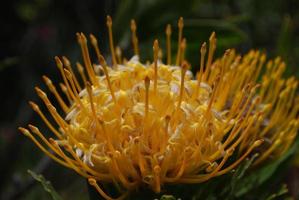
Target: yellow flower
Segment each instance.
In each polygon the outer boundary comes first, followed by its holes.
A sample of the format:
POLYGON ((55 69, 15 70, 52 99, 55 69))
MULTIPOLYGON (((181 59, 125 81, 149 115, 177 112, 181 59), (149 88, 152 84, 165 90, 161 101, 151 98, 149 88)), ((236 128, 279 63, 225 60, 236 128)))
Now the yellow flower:
POLYGON ((213 61, 213 57, 216 47, 216 35, 212 32, 208 47, 204 42, 200 51, 201 55, 200 68, 195 77, 189 69, 190 65, 184 58, 186 41, 183 37, 183 18, 179 19, 178 49, 175 63, 171 63, 171 26, 167 25, 166 34, 167 64, 163 64, 157 39, 153 46, 153 63, 143 64, 139 61, 139 52, 135 21, 131 21, 132 39, 135 55, 129 60, 123 59, 119 48, 114 49, 112 33, 112 20, 108 15, 107 22, 112 62, 112 66, 108 66, 100 51, 95 37, 90 34, 90 40, 97 56, 99 65, 93 65, 89 53, 86 37, 81 33, 76 33, 82 51, 84 67, 77 63, 80 79, 75 74, 68 59, 64 57, 55 59, 63 80, 60 85, 65 97, 61 96, 50 79, 44 75, 43 79, 64 113, 60 114, 49 100, 45 92, 36 87, 36 92, 45 104, 56 124, 47 119, 36 103, 30 102, 31 107, 36 111, 55 136, 47 139, 37 127, 29 124, 29 129, 20 128, 43 152, 59 163, 74 170, 89 181, 105 199, 112 199, 100 187, 101 183, 108 182, 118 184, 126 191, 118 199, 124 198, 131 191, 141 186, 146 186, 159 193, 163 185, 170 183, 200 183, 229 172, 233 169, 251 153, 258 152, 260 155, 254 164, 258 164, 266 159, 275 158, 287 150, 296 136, 299 123, 298 119, 299 99, 295 94, 298 82, 294 77, 284 80, 282 76, 286 64, 279 58, 266 62, 266 56, 258 51, 251 51, 242 58, 233 50, 227 50, 222 57, 213 61), (264 71, 260 84, 256 82, 261 71, 264 71), (236 155, 236 159, 232 159, 231 155, 236 155), (262 147, 255 149, 263 143, 262 147))

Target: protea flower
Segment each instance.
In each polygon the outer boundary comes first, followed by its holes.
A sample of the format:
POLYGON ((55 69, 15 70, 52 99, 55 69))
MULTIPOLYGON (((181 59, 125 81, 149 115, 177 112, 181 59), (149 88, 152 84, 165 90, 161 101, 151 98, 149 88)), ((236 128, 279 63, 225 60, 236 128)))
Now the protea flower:
POLYGON ((158 39, 153 42, 153 63, 142 64, 139 60, 139 52, 135 21, 131 21, 132 39, 135 54, 129 61, 122 57, 119 47, 115 51, 112 34, 112 20, 108 15, 107 22, 112 62, 111 67, 107 64, 99 49, 96 37, 90 34, 90 40, 98 61, 91 61, 86 36, 82 33, 76 33, 82 52, 84 66, 76 64, 80 77, 76 76, 69 60, 65 57, 55 59, 63 81, 60 85, 64 96, 63 98, 50 79, 45 76, 43 78, 50 91, 56 98, 61 108, 56 109, 42 90, 36 86, 36 92, 45 104, 56 124, 47 119, 37 104, 30 102, 31 106, 54 134, 53 138, 46 139, 41 130, 31 124, 28 129, 20 128, 43 152, 59 163, 74 170, 89 181, 104 198, 111 199, 101 188, 101 183, 110 182, 122 187, 125 191, 119 198, 124 198, 131 191, 143 187, 148 187, 158 194, 164 185, 170 183, 201 183, 231 171, 253 152, 259 152, 259 157, 254 164, 258 164, 267 159, 272 159, 284 153, 292 143, 297 133, 299 122, 297 117, 299 106, 298 98, 295 93, 298 83, 293 76, 286 80, 281 77, 286 66, 279 57, 266 62, 266 57, 263 53, 253 50, 242 57, 233 50, 228 49, 220 59, 212 60, 216 47, 216 35, 212 32, 208 45, 204 42, 200 50, 200 68, 194 76, 190 70, 190 65, 185 59, 186 41, 183 37, 183 18, 178 20, 178 48, 174 64, 171 55, 171 28, 168 24, 166 31, 166 65, 162 61, 158 39), (264 72, 258 84, 260 72, 264 72))

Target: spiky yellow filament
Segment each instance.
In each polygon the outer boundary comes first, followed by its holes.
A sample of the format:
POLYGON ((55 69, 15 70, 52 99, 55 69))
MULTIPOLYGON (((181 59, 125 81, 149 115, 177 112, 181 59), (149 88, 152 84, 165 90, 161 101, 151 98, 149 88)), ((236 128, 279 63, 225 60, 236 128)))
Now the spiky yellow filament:
POLYGON ((99 126, 99 122, 98 118, 94 104, 93 96, 92 87, 88 81, 86 84, 86 88, 88 95, 90 103, 90 105, 92 112, 93 117, 96 122, 96 125, 99 126))
POLYGON ((206 42, 202 44, 200 51, 200 67, 194 80, 189 63, 185 60, 186 42, 182 35, 183 19, 179 19, 178 49, 175 66, 171 66, 171 27, 167 25, 166 32, 167 65, 164 64, 157 39, 153 46, 153 62, 140 63, 135 21, 131 21, 132 40, 135 56, 130 60, 122 57, 120 49, 114 50, 112 34, 112 20, 108 15, 107 20, 110 48, 112 56, 112 67, 108 65, 100 51, 96 37, 91 34, 89 38, 99 65, 93 64, 90 57, 86 37, 81 33, 77 33, 77 38, 82 51, 83 65, 76 63, 80 78, 76 78, 76 73, 71 66, 71 62, 65 57, 54 57, 63 81, 59 84, 65 96, 60 95, 52 82, 47 76, 43 76, 43 80, 65 114, 60 114, 46 93, 36 86, 35 90, 53 119, 48 119, 40 107, 30 100, 30 105, 54 135, 55 139, 51 138, 47 139, 41 130, 30 124, 29 129, 19 128, 21 132, 31 140, 47 155, 60 164, 75 171, 82 176, 88 179, 90 184, 106 199, 124 199, 128 194, 142 186, 148 186, 155 192, 159 193, 167 183, 201 183, 229 172, 236 167, 246 158, 254 153, 259 153, 255 166, 268 159, 278 157, 291 146, 297 134, 299 123, 298 117, 299 101, 297 94, 298 81, 293 77, 284 80, 283 75, 286 65, 280 57, 266 62, 266 56, 258 51, 251 51, 242 57, 232 49, 227 50, 221 58, 214 60, 216 45, 216 34, 212 33, 207 50, 206 42), (117 198, 112 198, 99 187, 104 181, 117 184, 125 192, 117 198), (257 82, 262 71, 261 84, 257 82))
POLYGON ((207 77, 211 69, 210 70, 212 62, 214 53, 216 48, 216 36, 215 32, 213 32, 210 37, 209 40, 209 47, 208 56, 207 60, 206 67, 204 75, 204 81, 208 80, 207 79, 207 77))
POLYGON ((177 67, 180 63, 181 55, 181 46, 183 31, 184 24, 183 19, 184 18, 180 17, 178 23, 178 47, 176 61, 176 62, 177 67))
POLYGON ((116 55, 118 63, 120 64, 124 63, 122 61, 122 51, 120 47, 118 45, 116 48, 116 55))
POLYGON ((180 45, 181 51, 181 57, 179 61, 180 66, 185 59, 185 55, 186 43, 186 38, 183 38, 183 39, 180 45))
POLYGON ((189 65, 185 60, 182 64, 181 75, 180 91, 179 97, 178 106, 179 108, 181 105, 181 103, 183 99, 185 87, 185 75, 189 67, 189 65))
POLYGON ((76 77, 72 68, 69 60, 64 56, 62 57, 63 61, 65 67, 66 65, 67 70, 71 73, 72 76, 76 87, 78 91, 81 91, 81 87, 76 77))
POLYGON ((172 33, 171 29, 171 25, 169 23, 166 28, 166 41, 167 57, 167 65, 170 65, 171 63, 171 33, 172 33))
POLYGON ((146 119, 148 115, 149 105, 149 92, 150 80, 148 76, 147 77, 146 76, 144 81, 145 87, 145 119, 146 119))
POLYGON ((115 103, 116 103, 116 99, 114 93, 111 83, 110 77, 108 71, 106 62, 103 56, 99 55, 98 54, 98 58, 99 62, 103 68, 103 69, 107 82, 112 98, 114 102, 115 103))
POLYGON ((45 116, 40 109, 38 105, 31 101, 29 101, 29 103, 31 107, 42 119, 48 127, 55 135, 58 138, 62 140, 63 138, 61 134, 60 134, 58 130, 57 131, 45 116))
POLYGON ((132 37, 132 41, 134 52, 135 55, 139 55, 138 39, 136 32, 137 28, 134 18, 133 20, 132 18, 131 23, 131 27, 132 37))
POLYGON ((103 191, 99 186, 94 178, 89 178, 88 180, 89 184, 93 186, 99 193, 100 194, 106 199, 109 200, 121 200, 125 198, 128 194, 128 192, 121 195, 120 197, 116 198, 112 198, 103 191))
POLYGON ((70 95, 67 90, 66 86, 62 83, 59 83, 59 85, 62 91, 65 95, 67 98, 70 104, 71 103, 73 102, 73 101, 70 96, 70 95))
POLYGON ((159 45, 158 40, 155 40, 154 43, 153 47, 154 57, 154 91, 155 93, 157 89, 158 73, 158 59, 159 45))
POLYGON ((110 16, 108 14, 107 19, 107 23, 109 38, 109 42, 112 59, 112 62, 114 66, 117 64, 116 56, 114 48, 113 34, 112 31, 112 20, 110 16))
POLYGON ((43 78, 45 83, 48 87, 51 92, 53 93, 61 107, 66 114, 69 110, 68 106, 66 104, 61 97, 57 91, 55 86, 54 86, 52 82, 48 77, 44 75, 43 78))
POLYGON ((84 34, 82 33, 77 33, 77 38, 79 45, 80 43, 83 59, 84 63, 89 79, 93 82, 91 83, 95 84, 98 82, 95 79, 95 73, 92 66, 91 62, 87 45, 87 40, 84 34))
POLYGON ((83 66, 78 62, 76 63, 77 69, 78 70, 82 80, 83 80, 84 86, 87 81, 87 79, 85 75, 83 66))
POLYGON ((200 85, 202 80, 204 67, 204 64, 206 52, 206 42, 204 42, 201 47, 200 52, 200 68, 199 72, 197 72, 196 76, 197 80, 197 84, 196 91, 194 97, 197 97, 198 95, 200 85))
POLYGON ((42 151, 48 156, 53 159, 53 160, 66 167, 69 167, 67 163, 66 163, 62 160, 58 158, 52 154, 41 145, 32 135, 29 131, 30 130, 20 127, 19 129, 23 134, 31 139, 38 147, 42 151))

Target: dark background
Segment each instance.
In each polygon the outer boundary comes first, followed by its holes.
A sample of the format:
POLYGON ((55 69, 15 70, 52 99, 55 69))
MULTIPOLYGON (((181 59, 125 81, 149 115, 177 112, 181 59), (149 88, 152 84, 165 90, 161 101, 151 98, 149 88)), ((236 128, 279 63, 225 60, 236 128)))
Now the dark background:
MULTIPOLYGON (((0 35, 0 89, 1 93, 0 110, 0 199, 50 199, 49 195, 29 175, 26 171, 30 169, 43 174, 51 181, 59 193, 66 199, 87 199, 85 180, 74 173, 51 161, 46 157, 25 137, 17 131, 17 126, 24 126, 29 123, 37 124, 43 130, 43 125, 27 104, 30 99, 40 103, 34 92, 34 85, 40 85, 44 88, 41 77, 45 73, 56 83, 60 80, 57 69, 54 64, 54 55, 65 55, 74 63, 81 59, 80 50, 77 44, 75 32, 92 33, 99 37, 100 49, 107 55, 108 40, 105 20, 107 14, 112 15, 115 43, 121 47, 128 58, 132 55, 130 35, 130 19, 135 18, 143 62, 152 58, 152 44, 154 39, 158 38, 161 46, 165 47, 165 27, 168 22, 173 26, 173 53, 175 53, 177 37, 177 19, 182 15, 185 20, 184 35, 187 39, 187 58, 195 68, 199 63, 199 49, 201 44, 207 40, 212 31, 216 31, 218 41, 217 56, 222 55, 226 48, 235 48, 241 53, 245 53, 252 48, 259 49, 267 53, 268 59, 279 55, 286 61, 287 65, 286 75, 299 76, 299 0, 273 0, 269 1, 253 0, 204 0, 200 1, 158 0, 105 0, 71 0, 67 1, 49 0, 19 0, 6 2, 6 6, 1 0, 0 35)), ((297 192, 294 188, 299 188, 298 179, 298 168, 292 167, 284 176, 294 196, 297 192)))

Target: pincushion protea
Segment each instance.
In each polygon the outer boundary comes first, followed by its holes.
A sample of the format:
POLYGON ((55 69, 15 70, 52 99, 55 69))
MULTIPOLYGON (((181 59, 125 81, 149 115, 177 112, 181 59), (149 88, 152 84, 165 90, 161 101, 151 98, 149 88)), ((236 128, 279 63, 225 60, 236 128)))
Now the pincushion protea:
POLYGON ((296 90, 298 82, 294 77, 285 80, 281 77, 286 66, 279 57, 267 62, 264 54, 252 50, 242 58, 233 50, 227 50, 222 57, 213 61, 213 57, 216 47, 215 32, 209 38, 209 48, 204 42, 201 48, 200 67, 194 79, 189 63, 184 58, 186 41, 183 37, 183 18, 179 19, 178 49, 174 65, 171 61, 171 26, 167 25, 166 34, 167 64, 163 64, 159 53, 160 49, 157 39, 153 43, 153 63, 143 64, 139 62, 139 52, 135 21, 131 21, 132 39, 135 54, 131 60, 122 59, 119 47, 114 50, 112 31, 112 20, 108 15, 107 22, 112 62, 112 67, 108 66, 100 51, 95 37, 90 35, 91 44, 95 50, 99 65, 92 65, 85 35, 77 32, 77 38, 82 50, 84 68, 77 62, 77 68, 82 80, 77 77, 66 57, 55 59, 63 80, 60 85, 65 97, 60 95, 50 79, 45 76, 43 78, 50 91, 56 98, 64 113, 60 114, 40 88, 35 88, 38 95, 45 104, 56 124, 47 119, 36 103, 30 102, 31 107, 42 119, 56 137, 47 139, 37 127, 29 124, 29 129, 20 128, 20 131, 30 138, 43 152, 59 163, 74 170, 88 180, 105 199, 113 199, 100 188, 101 183, 108 182, 120 185, 125 191, 118 199, 124 198, 129 192, 142 186, 148 186, 155 192, 159 193, 163 184, 174 183, 200 183, 229 172, 254 151, 260 155, 254 164, 258 164, 266 159, 272 159, 284 153, 292 143, 297 133, 299 122, 297 117, 299 106, 296 90), (257 83, 260 71, 264 71, 261 82, 257 83))

